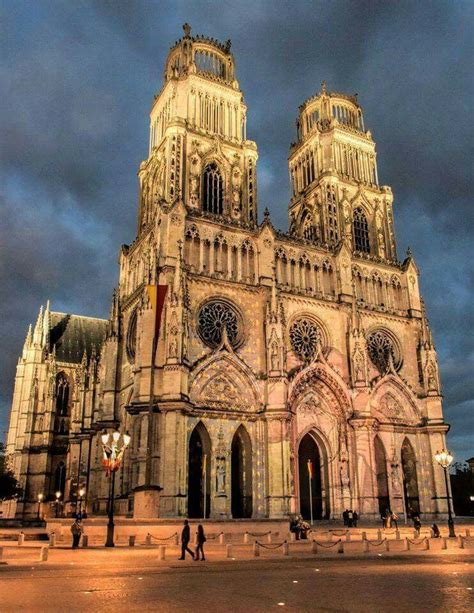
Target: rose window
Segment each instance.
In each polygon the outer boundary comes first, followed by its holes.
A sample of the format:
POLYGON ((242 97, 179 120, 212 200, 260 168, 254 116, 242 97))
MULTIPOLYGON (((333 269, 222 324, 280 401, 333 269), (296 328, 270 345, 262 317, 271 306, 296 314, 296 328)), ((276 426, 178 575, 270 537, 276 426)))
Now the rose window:
POLYGON ((400 369, 401 363, 400 353, 394 341, 390 338, 388 334, 381 330, 374 330, 368 337, 367 341, 369 357, 372 362, 382 375, 387 372, 391 359, 396 370, 400 369))
POLYGON ((292 347, 297 356, 304 361, 310 361, 313 357, 316 351, 318 344, 321 340, 321 333, 319 327, 313 322, 307 319, 300 319, 292 324, 289 334, 292 347))
POLYGON ((241 341, 242 327, 241 317, 235 308, 230 304, 221 300, 214 300, 203 305, 198 314, 198 333, 203 343, 212 348, 217 348, 221 342, 224 327, 225 327, 228 339, 233 348, 237 348, 241 341))

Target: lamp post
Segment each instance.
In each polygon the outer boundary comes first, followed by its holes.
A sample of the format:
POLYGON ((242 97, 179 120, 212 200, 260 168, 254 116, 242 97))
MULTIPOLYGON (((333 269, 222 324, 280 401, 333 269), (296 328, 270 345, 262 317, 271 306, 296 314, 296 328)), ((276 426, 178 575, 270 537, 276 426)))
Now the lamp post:
POLYGON ((43 493, 39 493, 37 497, 38 503, 38 507, 37 516, 39 520, 41 517, 41 505, 44 497, 43 493))
POLYGON ((453 460, 453 455, 449 451, 445 449, 441 451, 436 453, 435 456, 436 461, 441 465, 444 471, 445 482, 447 503, 448 505, 448 519, 449 537, 454 539, 455 535, 454 526, 454 522, 451 509, 451 502, 448 483, 448 470, 453 460))
POLYGON ((61 491, 56 491, 55 496, 56 497, 55 504, 55 517, 58 518, 59 516, 59 507, 61 495, 62 495, 61 491))
POLYGON ((128 446, 131 438, 128 433, 122 434, 118 431, 111 433, 104 432, 101 436, 104 456, 102 461, 106 472, 106 476, 110 479, 109 485, 108 506, 108 517, 106 547, 114 547, 114 508, 115 486, 115 474, 120 467, 125 450, 128 446))
POLYGON ((82 519, 82 509, 83 499, 85 494, 85 490, 82 486, 82 488, 80 488, 78 492, 79 504, 79 519, 83 520, 82 519))

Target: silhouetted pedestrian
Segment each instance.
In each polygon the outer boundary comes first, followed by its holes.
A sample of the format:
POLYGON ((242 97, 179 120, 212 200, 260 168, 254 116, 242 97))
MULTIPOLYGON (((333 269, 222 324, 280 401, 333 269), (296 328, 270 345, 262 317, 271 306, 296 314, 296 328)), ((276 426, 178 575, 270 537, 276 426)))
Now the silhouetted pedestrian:
POLYGON ((348 526, 349 522, 349 517, 348 513, 349 513, 347 509, 345 510, 344 510, 342 514, 344 526, 348 526))
POLYGON ((391 514, 391 520, 394 525, 396 530, 398 530, 398 523, 397 523, 399 518, 397 514, 393 512, 391 514))
POLYGON ((357 524, 359 516, 358 515, 356 511, 354 511, 353 514, 352 522, 354 527, 357 527, 357 524))
POLYGON ((349 528, 353 527, 353 511, 350 509, 348 512, 348 526, 349 528))
POLYGON ((199 560, 199 553, 201 553, 201 560, 205 561, 205 558, 203 546, 207 539, 206 538, 204 532, 203 525, 199 524, 197 529, 196 536, 196 544, 195 561, 199 560))
POLYGON ((440 532, 438 527, 436 523, 434 523, 433 522, 432 527, 433 538, 440 538, 440 532))
POLYGON ((189 548, 190 534, 190 529, 188 520, 184 520, 184 525, 181 536, 181 556, 179 560, 185 560, 185 553, 188 552, 194 560, 194 555, 193 551, 189 548))
POLYGON ((79 519, 78 520, 77 517, 71 526, 71 532, 73 537, 73 541, 72 548, 74 549, 79 547, 80 539, 83 532, 83 527, 79 519))
POLYGON ((413 524, 418 536, 420 535, 421 525, 422 527, 421 521, 418 515, 415 515, 413 519, 413 524))

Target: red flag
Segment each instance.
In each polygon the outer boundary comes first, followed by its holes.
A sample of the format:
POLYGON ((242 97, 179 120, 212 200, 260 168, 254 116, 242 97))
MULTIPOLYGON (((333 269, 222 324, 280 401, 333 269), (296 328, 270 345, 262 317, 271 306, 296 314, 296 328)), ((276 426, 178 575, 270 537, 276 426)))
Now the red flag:
POLYGON ((313 477, 313 470, 312 461, 308 459, 307 464, 308 470, 308 474, 311 480, 313 477))
POLYGON ((154 337, 158 339, 161 323, 161 317, 164 305, 167 289, 167 285, 147 285, 147 289, 150 300, 152 308, 155 314, 154 331, 154 337))

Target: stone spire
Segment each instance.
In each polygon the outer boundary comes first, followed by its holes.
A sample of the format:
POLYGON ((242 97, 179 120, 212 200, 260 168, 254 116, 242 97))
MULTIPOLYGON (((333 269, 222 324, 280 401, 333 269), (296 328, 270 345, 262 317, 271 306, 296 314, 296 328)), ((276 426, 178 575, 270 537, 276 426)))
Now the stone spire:
POLYGON ((44 321, 43 305, 41 305, 40 309, 34 330, 33 337, 33 341, 34 345, 42 346, 43 334, 43 319, 44 321))

